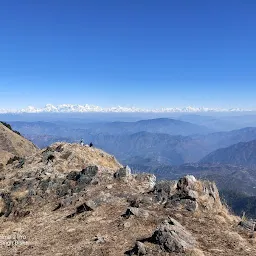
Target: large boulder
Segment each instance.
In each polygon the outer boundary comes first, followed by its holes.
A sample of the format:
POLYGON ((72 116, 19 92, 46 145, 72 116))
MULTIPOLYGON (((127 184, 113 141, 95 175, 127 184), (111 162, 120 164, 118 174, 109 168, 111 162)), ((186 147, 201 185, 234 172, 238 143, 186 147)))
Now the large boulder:
POLYGON ((170 220, 165 220, 155 231, 151 239, 151 243, 152 242, 159 245, 162 250, 167 252, 170 253, 174 252, 177 253, 182 253, 195 248, 196 244, 196 240, 195 239, 190 232, 189 232, 177 221, 172 218, 168 219, 170 220))
POLYGON ((193 189, 194 188, 194 184, 195 184, 197 180, 196 179, 193 175, 186 175, 186 176, 180 179, 177 184, 177 190, 184 191, 184 192, 188 192, 188 191, 193 189))

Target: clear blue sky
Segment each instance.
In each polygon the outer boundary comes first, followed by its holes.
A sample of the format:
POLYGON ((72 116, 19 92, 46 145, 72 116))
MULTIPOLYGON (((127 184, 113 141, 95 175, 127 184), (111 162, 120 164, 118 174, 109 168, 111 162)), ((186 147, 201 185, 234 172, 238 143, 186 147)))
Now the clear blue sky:
POLYGON ((0 108, 23 107, 30 105, 41 107, 47 103, 58 104, 66 103, 77 104, 93 104, 105 107, 118 105, 127 106, 134 105, 140 107, 178 107, 190 105, 212 107, 256 107, 256 14, 256 0, 217 0, 213 1, 199 0, 143 0, 22 0, 0 0, 0 108))

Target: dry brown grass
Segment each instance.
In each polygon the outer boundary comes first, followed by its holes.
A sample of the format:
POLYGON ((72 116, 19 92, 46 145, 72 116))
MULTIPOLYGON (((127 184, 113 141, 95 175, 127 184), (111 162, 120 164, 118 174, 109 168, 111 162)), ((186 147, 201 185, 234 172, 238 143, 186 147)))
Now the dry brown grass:
POLYGON ((198 249, 191 249, 193 250, 188 250, 190 251, 186 252, 186 256, 205 256, 205 254, 203 253, 204 252, 198 249))
POLYGON ((0 124, 0 160, 2 163, 6 163, 11 156, 16 155, 22 157, 24 157, 30 155, 34 153, 38 150, 35 145, 21 136, 13 132, 2 124, 1 122, 0 124))
POLYGON ((29 194, 29 190, 19 190, 21 191, 16 191, 12 192, 12 197, 15 199, 20 199, 24 198, 29 194))
MULTIPOLYGON (((216 205, 211 208, 199 209, 193 213, 183 209, 167 208, 160 204, 154 203, 142 205, 141 208, 149 212, 149 216, 145 218, 132 216, 128 219, 121 217, 130 205, 127 199, 146 196, 151 196, 147 193, 149 180, 146 175, 142 178, 134 177, 123 181, 113 179, 113 172, 122 166, 110 155, 96 148, 89 148, 74 144, 57 143, 52 146, 55 157, 49 164, 43 161, 42 151, 28 157, 23 169, 7 169, 6 174, 7 180, 0 182, 0 189, 5 189, 8 185, 7 181, 11 181, 23 178, 25 174, 32 172, 37 173, 43 169, 47 172, 46 176, 56 175, 60 177, 74 169, 80 170, 89 165, 98 165, 100 170, 98 174, 99 184, 87 187, 83 195, 79 194, 79 201, 53 212, 53 210, 59 202, 51 199, 37 201, 23 210, 28 210, 32 213, 24 218, 17 218, 13 216, 0 218, 0 236, 9 235, 17 232, 26 236, 27 244, 16 246, 0 246, 0 256, 7 256, 19 255, 26 256, 51 256, 55 255, 62 256, 120 256, 135 246, 135 241, 151 237, 157 226, 168 217, 172 217, 181 223, 197 240, 197 248, 188 252, 186 256, 249 256, 256 255, 255 239, 250 238, 249 233, 238 228, 239 218, 231 215, 226 207, 219 202, 207 202, 204 196, 200 194, 199 203, 211 204, 216 205), (74 212, 77 206, 87 200, 95 200, 101 198, 101 204, 93 211, 85 212, 69 219, 65 218, 74 212), (105 243, 97 243, 95 237, 104 237, 105 243), (54 150, 61 145, 62 147, 61 153, 54 150)), ((179 255, 174 253, 170 254, 159 250, 157 246, 148 242, 146 246, 153 252, 147 256, 156 256, 179 255)), ((21 199, 27 196, 27 190, 20 189, 12 193, 13 198, 21 199)), ((202 183, 198 181, 195 190, 200 193, 202 189, 202 183)), ((4 205, 0 199, 0 210, 4 205)), ((13 165, 7 168, 14 168, 13 165)))
MULTIPOLYGON (((138 218, 133 216, 127 220, 121 217, 129 205, 126 200, 128 195, 136 195, 138 192, 136 181, 132 181, 128 183, 117 182, 112 182, 113 187, 102 194, 109 194, 111 200, 103 204, 94 211, 81 214, 71 219, 64 218, 74 210, 74 206, 67 207, 55 212, 52 212, 53 207, 52 203, 48 203, 42 208, 34 208, 32 215, 17 221, 0 219, 2 233, 9 234, 18 230, 26 235, 29 245, 21 246, 14 248, 0 248, 0 255, 6 256, 13 255, 36 256, 39 255, 49 256, 56 255, 99 256, 103 255, 114 256, 124 255, 124 251, 131 249, 134 245, 136 240, 150 237, 161 221, 169 216, 174 217, 191 232, 198 242, 198 247, 191 251, 187 252, 186 256, 243 256, 256 255, 256 247, 250 242, 249 235, 247 238, 245 233, 241 233, 237 228, 237 221, 224 218, 222 212, 217 215, 210 212, 196 212, 193 214, 183 210, 166 209, 158 205, 153 204, 148 207, 150 214, 148 218, 138 218), (95 237, 104 237, 105 243, 99 244, 95 241, 95 237), (218 219, 219 215, 223 220, 220 224, 218 219)), ((107 183, 102 183, 101 186, 95 186, 90 189, 86 195, 86 198, 94 198, 100 195, 106 188, 107 183)), ((148 255, 160 255, 178 255, 160 252, 153 245, 148 243, 147 246, 157 253, 148 255)))
POLYGON ((0 149, 0 163, 4 165, 3 166, 0 170, 1 172, 1 169, 4 169, 4 167, 7 162, 10 158, 14 156, 12 153, 5 151, 0 149))

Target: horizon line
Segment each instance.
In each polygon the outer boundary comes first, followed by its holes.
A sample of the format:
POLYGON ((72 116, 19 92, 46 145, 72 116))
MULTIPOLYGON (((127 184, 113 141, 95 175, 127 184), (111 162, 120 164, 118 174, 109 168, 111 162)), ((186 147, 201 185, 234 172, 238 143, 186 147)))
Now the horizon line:
POLYGON ((216 113, 221 112, 252 112, 256 111, 256 109, 230 108, 219 108, 197 107, 190 107, 192 106, 176 108, 178 107, 165 107, 152 109, 152 108, 125 107, 120 106, 112 107, 102 107, 94 105, 84 104, 86 105, 72 104, 62 104, 56 105, 50 104, 46 104, 45 107, 39 108, 33 106, 29 106, 25 108, 17 109, 10 109, 0 108, 0 114, 14 114, 31 113, 35 114, 42 113, 203 113, 212 112, 216 113))

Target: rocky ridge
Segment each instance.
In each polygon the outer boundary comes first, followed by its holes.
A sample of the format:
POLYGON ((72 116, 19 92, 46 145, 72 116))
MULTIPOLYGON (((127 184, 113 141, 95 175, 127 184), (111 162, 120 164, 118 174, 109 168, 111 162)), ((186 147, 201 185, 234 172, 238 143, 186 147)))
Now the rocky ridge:
POLYGON ((221 203, 216 185, 209 181, 200 181, 188 175, 177 181, 166 181, 158 182, 153 174, 133 174, 128 166, 123 167, 115 158, 99 149, 81 146, 76 144, 58 143, 35 153, 21 161, 17 159, 10 163, 1 171, 0 188, 1 197, 0 204, 1 243, 0 250, 1 255, 81 255, 111 255, 115 256, 124 255, 188 255, 192 256, 213 255, 256 255, 256 244, 251 232, 239 227, 240 218, 231 215, 226 207, 221 203), (24 242, 14 246, 16 240, 24 242))
POLYGON ((25 139, 25 138, 14 132, 9 128, 2 123, 0 121, 0 171, 10 158, 15 156, 18 157, 22 158, 29 155, 34 153, 38 150, 36 146, 31 142, 25 139))

